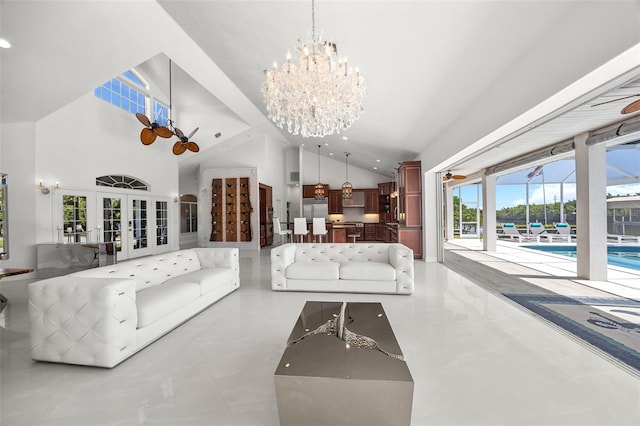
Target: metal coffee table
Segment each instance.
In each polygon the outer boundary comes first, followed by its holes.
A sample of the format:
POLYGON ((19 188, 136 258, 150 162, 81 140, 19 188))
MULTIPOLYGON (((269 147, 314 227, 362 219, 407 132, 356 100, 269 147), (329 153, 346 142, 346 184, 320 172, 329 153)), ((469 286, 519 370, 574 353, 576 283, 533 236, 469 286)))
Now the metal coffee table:
POLYGON ((288 345, 275 372, 274 378, 280 421, 281 425, 370 425, 377 424, 410 425, 414 383, 381 303, 352 303, 307 301, 288 340, 288 345))

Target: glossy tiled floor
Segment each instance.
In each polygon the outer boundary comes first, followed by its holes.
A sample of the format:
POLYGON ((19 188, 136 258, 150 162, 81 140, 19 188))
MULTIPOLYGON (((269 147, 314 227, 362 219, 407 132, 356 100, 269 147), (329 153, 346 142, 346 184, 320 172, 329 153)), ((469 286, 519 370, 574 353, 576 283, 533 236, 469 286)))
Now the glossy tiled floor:
MULTIPOLYGON (((184 425, 278 425, 273 379, 274 372, 294 322, 306 300, 382 301, 415 381, 412 425, 640 425, 640 379, 499 297, 488 292, 440 264, 416 262, 416 293, 412 296, 303 293, 275 293, 270 290, 269 250, 242 253, 240 289, 123 363, 111 370, 30 361, 25 280, 3 282, 0 289, 11 301, 6 317, 6 329, 0 329, 0 425, 126 425, 143 424, 184 425)), ((323 425, 317 418, 308 424, 323 425)))

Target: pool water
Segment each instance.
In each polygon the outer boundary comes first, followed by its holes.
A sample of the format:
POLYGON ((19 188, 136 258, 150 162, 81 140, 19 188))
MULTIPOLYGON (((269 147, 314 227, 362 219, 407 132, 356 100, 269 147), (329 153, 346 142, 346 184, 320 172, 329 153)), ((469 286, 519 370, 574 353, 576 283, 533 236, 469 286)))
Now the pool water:
MULTIPOLYGON (((640 270, 640 246, 608 245, 608 264, 611 265, 628 268, 636 270, 640 270)), ((576 246, 562 245, 526 245, 522 247, 554 254, 562 255, 576 258, 576 246)))

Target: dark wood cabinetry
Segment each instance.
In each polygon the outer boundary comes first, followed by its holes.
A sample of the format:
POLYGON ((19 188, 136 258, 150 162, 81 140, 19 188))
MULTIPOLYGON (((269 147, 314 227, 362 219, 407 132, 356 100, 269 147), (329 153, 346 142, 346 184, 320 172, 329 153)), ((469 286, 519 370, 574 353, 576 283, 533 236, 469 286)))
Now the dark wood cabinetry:
POLYGON ((395 210, 397 203, 397 198, 391 194, 395 191, 395 182, 385 182, 378 185, 378 205, 379 221, 382 223, 390 223, 396 221, 395 214, 395 210))
POLYGON ((379 208, 378 189, 363 189, 365 199, 364 212, 365 214, 370 213, 379 213, 379 208))
POLYGON ((364 240, 367 241, 376 241, 376 228, 377 224, 373 223, 365 223, 364 226, 364 240))
MULTIPOLYGON (((259 199, 260 203, 259 207, 260 227, 260 247, 268 246, 273 244, 273 213, 272 190, 271 186, 260 183, 259 186, 259 199)), ((243 183, 241 178, 241 187, 243 183)), ((242 186, 241 188, 241 194, 242 192, 242 186)))
POLYGON ((330 190, 328 197, 328 214, 343 214, 342 199, 342 190, 330 190))
MULTIPOLYGON (((303 194, 303 198, 314 198, 315 196, 315 184, 311 185, 303 185, 303 189, 302 194, 303 194)), ((324 184, 325 196, 327 195, 330 189, 330 187, 328 184, 324 184)))
POLYGON ((413 249, 415 258, 422 258, 422 191, 421 184, 422 180, 421 165, 421 161, 409 161, 401 164, 398 170, 398 220, 399 224, 398 231, 398 241, 403 244, 413 249))

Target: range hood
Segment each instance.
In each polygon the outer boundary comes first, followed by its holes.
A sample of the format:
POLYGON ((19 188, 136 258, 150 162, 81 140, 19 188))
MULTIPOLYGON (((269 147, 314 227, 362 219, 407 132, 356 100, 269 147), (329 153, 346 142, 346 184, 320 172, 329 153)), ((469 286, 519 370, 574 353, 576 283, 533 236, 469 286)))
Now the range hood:
POLYGON ((343 199, 342 204, 343 208, 352 208, 359 207, 364 208, 365 204, 365 196, 364 192, 358 191, 354 191, 352 194, 352 198, 347 200, 343 199))

